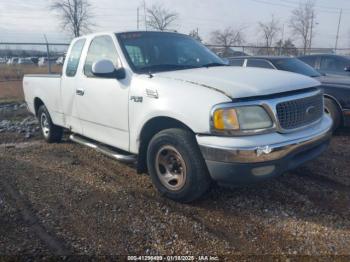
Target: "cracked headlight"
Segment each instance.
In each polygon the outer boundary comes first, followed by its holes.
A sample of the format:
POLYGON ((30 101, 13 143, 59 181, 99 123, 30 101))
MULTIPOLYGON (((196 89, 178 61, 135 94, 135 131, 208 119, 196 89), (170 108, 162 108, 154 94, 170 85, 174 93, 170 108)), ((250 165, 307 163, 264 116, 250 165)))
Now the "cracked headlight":
POLYGON ((273 123, 270 117, 264 108, 260 106, 238 106, 240 107, 224 108, 218 108, 213 112, 212 119, 212 128, 216 131, 222 132, 229 131, 256 131, 268 129, 273 127, 273 123))

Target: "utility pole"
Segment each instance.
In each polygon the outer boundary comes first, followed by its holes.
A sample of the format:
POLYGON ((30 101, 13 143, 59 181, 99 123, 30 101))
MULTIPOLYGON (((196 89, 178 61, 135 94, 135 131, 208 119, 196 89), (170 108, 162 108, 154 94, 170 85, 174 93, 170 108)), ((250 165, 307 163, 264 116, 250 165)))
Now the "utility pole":
POLYGON ((140 23, 139 18, 139 6, 137 9, 137 30, 139 30, 139 21, 140 23))
POLYGON ((48 65, 48 73, 51 74, 51 68, 50 55, 49 46, 47 38, 45 34, 44 33, 44 37, 46 44, 47 53, 48 65))
POLYGON ((340 29, 342 14, 342 9, 340 9, 339 19, 337 31, 335 46, 335 53, 336 53, 338 45, 338 42, 340 29))
POLYGON ((144 15, 145 30, 147 31, 148 30, 147 25, 147 16, 146 9, 147 11, 146 4, 146 0, 143 0, 144 15))
POLYGON ((282 51, 284 43, 284 39, 285 29, 285 25, 283 22, 282 33, 281 43, 279 55, 281 56, 282 55, 282 51))
POLYGON ((309 47, 309 55, 311 52, 312 45, 313 33, 314 17, 314 11, 312 11, 311 24, 310 36, 309 47))

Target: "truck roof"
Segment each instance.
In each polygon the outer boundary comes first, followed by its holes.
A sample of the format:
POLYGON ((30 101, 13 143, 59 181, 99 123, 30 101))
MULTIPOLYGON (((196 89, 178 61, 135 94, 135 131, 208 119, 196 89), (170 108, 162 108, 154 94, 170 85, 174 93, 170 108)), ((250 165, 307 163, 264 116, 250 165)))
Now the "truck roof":
POLYGON ((99 32, 83 35, 79 37, 73 38, 75 39, 88 38, 92 38, 96 36, 103 35, 118 35, 132 33, 150 33, 169 34, 175 34, 187 36, 186 34, 178 33, 179 32, 165 31, 152 31, 138 30, 135 30, 131 31, 122 31, 118 32, 114 31, 105 31, 99 32))

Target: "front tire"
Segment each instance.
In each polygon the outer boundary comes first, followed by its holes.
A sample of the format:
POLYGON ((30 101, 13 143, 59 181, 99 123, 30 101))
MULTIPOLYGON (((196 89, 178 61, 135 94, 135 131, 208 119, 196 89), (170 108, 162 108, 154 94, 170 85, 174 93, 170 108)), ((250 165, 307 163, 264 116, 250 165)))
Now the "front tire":
POLYGON ((181 202, 190 202, 200 198, 203 194, 207 192, 211 184, 211 179, 205 162, 202 156, 193 133, 184 129, 173 128, 164 130, 155 135, 150 142, 147 151, 147 163, 149 172, 153 183, 161 194, 173 200, 181 202))
POLYGON ((332 130, 333 132, 340 127, 341 123, 341 113, 337 104, 332 100, 328 98, 325 98, 325 112, 331 117, 333 121, 332 130))
POLYGON ((54 125, 52 121, 49 113, 47 109, 43 104, 39 109, 38 112, 38 118, 43 137, 49 143, 57 143, 61 141, 63 134, 63 128, 58 126, 54 125))

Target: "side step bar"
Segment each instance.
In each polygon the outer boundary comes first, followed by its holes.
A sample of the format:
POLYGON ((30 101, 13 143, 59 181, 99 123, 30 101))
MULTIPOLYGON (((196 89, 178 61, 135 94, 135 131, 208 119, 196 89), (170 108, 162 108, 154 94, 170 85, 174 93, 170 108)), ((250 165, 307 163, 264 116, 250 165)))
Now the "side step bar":
POLYGON ((122 154, 107 147, 94 142, 77 135, 73 134, 68 138, 74 142, 91 148, 96 150, 97 151, 102 153, 107 156, 122 162, 127 163, 135 163, 137 160, 136 155, 128 155, 122 154))

